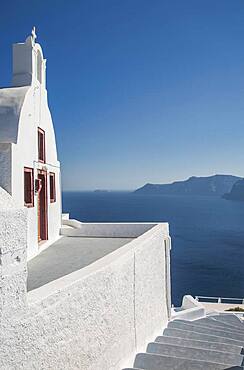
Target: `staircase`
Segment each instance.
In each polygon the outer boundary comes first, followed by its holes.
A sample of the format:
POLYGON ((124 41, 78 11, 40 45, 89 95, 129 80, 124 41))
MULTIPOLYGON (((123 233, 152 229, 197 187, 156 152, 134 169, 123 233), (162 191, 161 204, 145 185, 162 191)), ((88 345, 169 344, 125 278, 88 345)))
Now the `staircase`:
POLYGON ((213 313, 203 318, 191 321, 177 319, 169 322, 167 328, 163 331, 162 336, 158 336, 154 342, 148 344, 146 353, 137 353, 133 368, 128 368, 123 370, 138 370, 142 369, 147 370, 203 370, 244 369, 244 363, 243 358, 244 352, 243 348, 244 344, 244 324, 235 314, 219 314, 213 313))

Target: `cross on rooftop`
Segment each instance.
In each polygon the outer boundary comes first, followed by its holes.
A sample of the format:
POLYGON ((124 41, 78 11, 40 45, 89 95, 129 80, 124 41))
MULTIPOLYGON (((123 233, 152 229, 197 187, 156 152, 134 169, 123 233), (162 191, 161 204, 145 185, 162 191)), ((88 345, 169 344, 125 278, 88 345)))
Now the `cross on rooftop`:
POLYGON ((35 25, 32 29, 32 30, 31 34, 34 41, 35 41, 36 37, 37 38, 36 32, 36 28, 35 25))

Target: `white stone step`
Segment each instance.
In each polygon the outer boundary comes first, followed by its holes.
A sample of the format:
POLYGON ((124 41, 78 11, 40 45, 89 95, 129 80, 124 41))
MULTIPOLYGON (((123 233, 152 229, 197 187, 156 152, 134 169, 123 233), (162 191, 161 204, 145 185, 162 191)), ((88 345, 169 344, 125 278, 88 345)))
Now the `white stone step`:
MULTIPOLYGON (((147 370, 223 370, 230 369, 229 365, 222 364, 205 361, 191 360, 187 359, 161 355, 155 354, 143 353, 139 353, 136 357, 134 365, 136 369, 137 368, 147 370)), ((230 370, 243 370, 243 367, 239 366, 233 366, 230 370)))
POLYGON ((171 328, 167 328, 163 331, 163 335, 166 336, 176 337, 190 339, 207 341, 211 342, 215 342, 229 344, 240 346, 242 347, 244 343, 241 341, 235 340, 230 338, 222 337, 195 332, 179 329, 171 328))
POLYGON ((243 348, 241 346, 237 346, 228 344, 214 342, 210 342, 197 340, 182 338, 173 337, 165 336, 159 336, 155 339, 155 343, 156 342, 167 344, 173 344, 184 347, 188 347, 213 350, 220 351, 222 351, 230 353, 241 354, 243 348))
MULTIPOLYGON (((230 325, 232 324, 227 324, 223 322, 215 320, 216 319, 209 317, 205 317, 207 318, 204 318, 192 321, 193 324, 196 325, 214 328, 218 328, 222 330, 226 329, 236 331, 234 332, 244 333, 244 331, 243 329, 236 326, 230 325)), ((185 320, 180 320, 180 321, 185 322, 190 322, 185 320)))
POLYGON ((153 343, 149 343, 147 349, 147 353, 151 353, 170 356, 171 357, 183 358, 192 360, 205 361, 224 364, 232 366, 241 366, 243 361, 243 356, 239 354, 231 354, 226 352, 222 352, 213 350, 177 346, 177 345, 158 343, 154 342, 153 343))
POLYGON ((236 315, 232 314, 221 314, 214 316, 210 316, 213 318, 217 321, 223 322, 227 324, 230 324, 244 330, 244 324, 236 315))
POLYGON ((168 328, 175 328, 185 330, 189 330, 193 332, 196 332, 209 335, 213 335, 213 334, 217 336, 224 337, 236 340, 242 341, 244 345, 244 333, 242 334, 241 334, 227 330, 213 329, 211 328, 194 325, 194 322, 184 323, 175 320, 170 322, 169 321, 168 328))
POLYGON ((244 352, 243 348, 244 344, 244 325, 238 317, 233 314, 222 314, 216 313, 201 319, 190 321, 179 319, 173 320, 168 323, 168 327, 163 331, 163 335, 156 338, 155 342, 149 343, 147 349, 147 353, 139 353, 136 357, 133 368, 128 368, 123 370, 226 370, 244 369, 244 362, 243 358, 244 352))

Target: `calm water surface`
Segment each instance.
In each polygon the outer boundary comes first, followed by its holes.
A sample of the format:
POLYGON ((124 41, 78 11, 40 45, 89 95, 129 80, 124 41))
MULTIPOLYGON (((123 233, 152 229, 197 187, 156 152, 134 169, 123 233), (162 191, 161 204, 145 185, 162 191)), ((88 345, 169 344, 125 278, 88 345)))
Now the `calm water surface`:
POLYGON ((244 297, 244 203, 227 201, 217 197, 165 196, 136 195, 132 193, 121 192, 96 193, 92 192, 63 192, 63 206, 64 212, 70 212, 70 217, 89 222, 136 222, 144 221, 148 222, 163 221, 169 222, 172 239, 171 266, 173 303, 178 306, 184 294, 232 297, 244 297))

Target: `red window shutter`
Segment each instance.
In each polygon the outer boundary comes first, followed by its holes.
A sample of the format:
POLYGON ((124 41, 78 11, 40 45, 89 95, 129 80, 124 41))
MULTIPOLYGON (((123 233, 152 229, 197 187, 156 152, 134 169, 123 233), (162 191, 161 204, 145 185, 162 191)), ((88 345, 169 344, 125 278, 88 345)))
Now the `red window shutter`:
POLYGON ((50 186, 50 202, 52 203, 56 202, 56 188, 55 177, 55 173, 51 173, 49 174, 50 186))
POLYGON ((38 157, 39 161, 45 163, 46 158, 44 157, 46 156, 45 149, 45 131, 40 128, 38 128, 38 157))
POLYGON ((24 202, 25 206, 30 207, 34 207, 34 170, 31 168, 24 167, 24 202))

